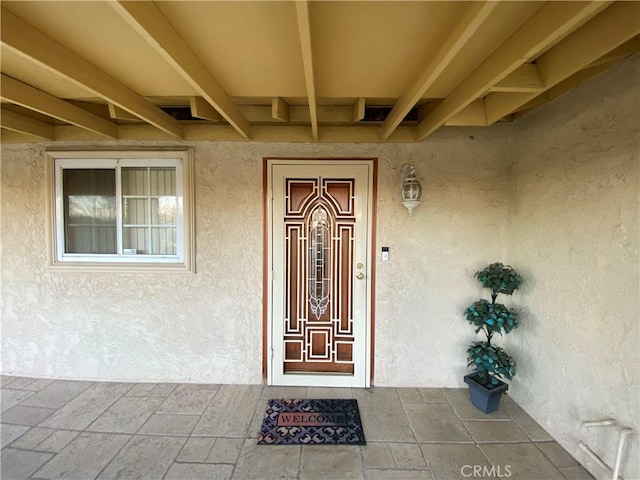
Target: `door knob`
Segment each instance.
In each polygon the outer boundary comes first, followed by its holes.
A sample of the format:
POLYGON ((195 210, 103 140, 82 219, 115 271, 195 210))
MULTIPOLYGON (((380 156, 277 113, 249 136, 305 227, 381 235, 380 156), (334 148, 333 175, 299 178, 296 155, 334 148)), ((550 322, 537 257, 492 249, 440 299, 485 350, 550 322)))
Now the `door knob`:
POLYGON ((357 279, 359 280, 363 280, 365 276, 364 275, 362 272, 359 272, 356 276, 357 279))

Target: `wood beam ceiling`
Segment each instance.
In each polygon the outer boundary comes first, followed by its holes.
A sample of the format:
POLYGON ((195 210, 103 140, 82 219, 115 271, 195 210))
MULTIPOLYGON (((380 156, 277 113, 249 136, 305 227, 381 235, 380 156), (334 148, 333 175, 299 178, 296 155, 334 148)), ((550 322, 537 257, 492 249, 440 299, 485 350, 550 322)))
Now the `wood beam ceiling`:
MULTIPOLYGON (((332 106, 320 105, 316 107, 316 113, 318 125, 325 124, 352 124, 353 107, 346 105, 332 106)), ((253 124, 280 124, 284 127, 282 118, 277 118, 274 114, 274 109, 273 104, 271 106, 267 105, 240 105, 239 107, 245 116, 253 124)), ((309 109, 306 105, 289 105, 287 109, 287 124, 304 124, 309 125, 311 120, 309 109)))
MULTIPOLYGON (((1 44, 16 62, 21 58, 38 67, 55 73, 90 92, 83 103, 59 98, 15 79, 30 76, 9 69, 9 75, 1 74, 0 95, 2 100, 71 124, 61 125, 18 113, 14 108, 2 108, 3 141, 66 140, 90 141, 111 138, 126 140, 160 140, 180 138, 188 140, 221 140, 357 142, 419 142, 442 126, 488 126, 502 119, 513 119, 561 94, 640 49, 640 2, 543 2, 520 28, 444 98, 431 99, 420 107, 418 126, 401 124, 407 113, 421 101, 426 93, 458 56, 463 55, 482 26, 490 22, 497 3, 493 1, 470 2, 464 16, 440 41, 421 72, 407 85, 384 122, 364 121, 366 104, 390 105, 390 99, 344 97, 329 105, 330 99, 322 98, 318 106, 316 75, 320 64, 314 63, 313 45, 322 45, 323 37, 312 37, 314 5, 310 0, 295 1, 294 41, 299 41, 301 57, 290 60, 301 62, 307 97, 301 92, 294 96, 259 96, 230 98, 176 29, 153 2, 117 0, 108 4, 200 95, 188 97, 192 116, 209 122, 180 122, 160 108, 163 96, 144 98, 99 68, 0 6, 1 44), (105 103, 96 103, 91 94, 101 98, 105 103), (106 117, 107 107, 113 122, 106 117), (116 125, 116 119, 128 124, 116 125)), ((187 97, 172 97, 175 106, 187 97)))
MULTIPOLYGON (((319 132, 323 142, 332 143, 350 142, 367 143, 382 143, 379 134, 379 125, 342 125, 338 126, 320 125, 319 132)), ((263 142, 309 142, 313 141, 308 125, 290 125, 284 126, 277 123, 269 125, 257 124, 252 126, 252 141, 263 142)), ((245 141, 231 125, 209 125, 187 124, 184 129, 184 141, 245 141)), ((170 135, 146 124, 136 125, 119 125, 120 140, 134 140, 157 141, 172 140, 170 135)), ((57 126, 55 130, 55 141, 95 141, 101 138, 95 134, 90 134, 75 127, 67 126, 57 126)), ((392 141, 402 143, 414 143, 414 136, 412 127, 400 126, 393 134, 392 141)), ((11 141, 19 141, 12 134, 11 141)), ((29 141, 25 138, 21 141, 29 141)))
POLYGON ((56 136, 54 126, 8 110, 4 108, 0 108, 0 127, 13 131, 35 136, 50 140, 55 140, 56 136))
POLYGON ((479 99, 472 102, 455 115, 448 119, 445 125, 448 126, 486 126, 487 124, 485 104, 483 99, 479 99))
POLYGON ((114 123, 58 98, 12 78, 2 74, 0 78, 0 98, 6 101, 52 117, 113 139, 118 138, 118 128, 114 123))
POLYGON ((492 92, 528 92, 539 93, 544 91, 544 85, 536 64, 524 64, 493 86, 490 90, 492 92))
MULTIPOLYGON (((568 78, 631 39, 640 33, 640 4, 633 2, 616 2, 592 20, 588 22, 552 48, 536 61, 536 65, 546 89, 551 88, 568 78)), ((487 119, 489 126, 537 97, 539 92, 512 95, 498 94, 491 94, 486 97, 487 119)))
MULTIPOLYGON (((563 94, 582 83, 619 62, 621 58, 612 58, 606 62, 596 61, 588 67, 575 73, 566 79, 522 105, 515 110, 515 119, 529 111, 563 94)), ((636 46, 632 53, 640 51, 640 44, 636 46)))
POLYGON ((238 109, 221 86, 187 44, 169 21, 152 1, 118 1, 109 3, 178 73, 239 132, 241 136, 248 139, 251 135, 251 126, 238 109))
POLYGON ((195 97, 190 97, 190 104, 191 114, 194 118, 198 118, 211 121, 218 122, 222 121, 222 117, 216 109, 202 97, 197 97, 193 96, 195 97))
POLYGON ((365 115, 366 98, 358 98, 352 106, 352 122, 357 123, 364 119, 365 115))
POLYGON ((310 116, 312 135, 314 142, 319 139, 315 83, 311 37, 311 30, 309 12, 309 5, 307 0, 295 1, 298 28, 302 57, 307 94, 310 116))
POLYGON ((600 64, 609 64, 612 62, 617 62, 639 51, 640 51, 640 36, 637 36, 632 39, 617 47, 593 62, 589 64, 588 68, 596 66, 600 64))
POLYGON ((289 106, 283 99, 275 96, 272 100, 272 118, 282 122, 289 122, 289 106))
POLYGON ((547 2, 518 30, 461 83, 418 125, 416 132, 416 140, 421 141, 443 125, 451 118, 472 102, 485 94, 495 85, 525 63, 529 62, 570 32, 607 6, 606 2, 547 2))
POLYGON ((109 102, 108 106, 108 110, 110 118, 116 120, 132 121, 139 120, 136 116, 125 110, 109 102))
POLYGON ((419 76, 400 97, 381 128, 381 137, 386 140, 398 126, 409 111, 415 106, 459 52, 469 41, 475 33, 489 17, 499 2, 489 1, 491 2, 473 2, 462 19, 456 26, 426 67, 419 76))
MULTIPOLYGON (((574 73, 547 90, 536 88, 538 81, 542 84, 542 79, 535 64, 524 64, 530 71, 525 73, 521 67, 515 71, 491 89, 491 92, 502 91, 500 98, 505 103, 510 101, 512 110, 507 112, 502 118, 518 118, 527 112, 561 95, 599 73, 611 67, 628 56, 640 51, 640 36, 636 36, 592 62, 586 67, 574 73)), ((473 102, 447 121, 444 125, 451 126, 486 126, 490 124, 487 118, 487 100, 491 101, 497 97, 491 94, 473 102)), ((595 56, 599 52, 593 52, 595 56)))
POLYGON ((170 116, 141 96, 103 71, 11 13, 7 9, 0 7, 1 41, 2 45, 32 62, 61 75, 103 99, 114 104, 175 137, 182 138, 182 125, 170 116))

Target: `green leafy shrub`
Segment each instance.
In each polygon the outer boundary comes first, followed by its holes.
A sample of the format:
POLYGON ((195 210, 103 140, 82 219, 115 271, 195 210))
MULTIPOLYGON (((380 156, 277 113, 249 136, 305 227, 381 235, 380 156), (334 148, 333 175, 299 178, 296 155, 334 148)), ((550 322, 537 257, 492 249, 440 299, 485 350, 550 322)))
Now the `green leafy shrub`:
POLYGON ((492 337, 495 332, 501 335, 508 333, 519 325, 517 312, 509 310, 506 306, 496 303, 491 303, 483 299, 476 302, 467 308, 465 312, 467 321, 476 326, 475 334, 483 330, 488 337, 492 337))
POLYGON ((497 385, 501 380, 511 380, 516 372, 516 362, 504 349, 490 344, 494 334, 508 334, 519 325, 518 314, 504 305, 496 302, 498 294, 512 295, 522 284, 522 279, 512 267, 497 262, 474 274, 484 287, 491 289, 491 302, 483 299, 476 301, 465 310, 465 316, 467 321, 476 327, 475 333, 483 332, 487 340, 473 342, 467 350, 468 365, 476 375, 476 380, 483 385, 489 387, 497 385))
POLYGON ((495 346, 483 341, 478 341, 471 344, 467 351, 468 366, 472 368, 478 375, 478 381, 486 386, 498 384, 498 378, 505 379, 512 379, 516 372, 516 364, 512 357, 506 353, 506 351, 500 347, 495 346))
POLYGON ((490 289, 493 303, 499 292, 510 296, 519 288, 522 282, 521 276, 516 273, 514 269, 499 262, 497 262, 490 265, 483 270, 476 272, 475 277, 479 279, 483 286, 490 289))

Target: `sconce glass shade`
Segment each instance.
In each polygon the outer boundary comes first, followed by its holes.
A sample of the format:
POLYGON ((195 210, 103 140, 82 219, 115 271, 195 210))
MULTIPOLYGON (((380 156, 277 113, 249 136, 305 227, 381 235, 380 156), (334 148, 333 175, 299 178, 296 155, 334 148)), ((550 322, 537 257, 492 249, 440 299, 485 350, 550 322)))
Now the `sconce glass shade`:
POLYGON ((412 216, 413 211, 421 202, 422 190, 422 186, 415 176, 415 167, 411 164, 404 164, 401 170, 402 176, 401 194, 402 198, 402 203, 407 210, 410 216, 412 216))

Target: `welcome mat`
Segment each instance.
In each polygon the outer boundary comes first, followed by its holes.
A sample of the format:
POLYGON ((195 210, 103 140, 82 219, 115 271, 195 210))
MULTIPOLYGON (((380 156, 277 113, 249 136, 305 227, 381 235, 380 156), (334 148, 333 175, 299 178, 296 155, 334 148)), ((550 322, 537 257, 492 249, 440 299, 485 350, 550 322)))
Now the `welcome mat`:
POLYGON ((297 444, 320 445, 365 445, 366 443, 360 417, 357 400, 351 399, 270 399, 267 404, 257 444, 262 445, 292 445, 297 444))

